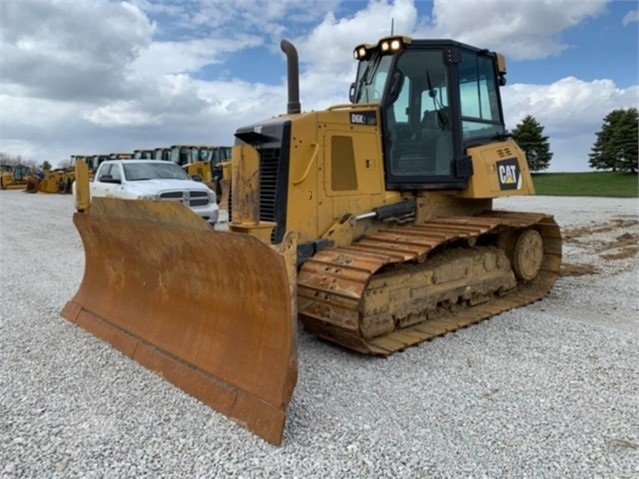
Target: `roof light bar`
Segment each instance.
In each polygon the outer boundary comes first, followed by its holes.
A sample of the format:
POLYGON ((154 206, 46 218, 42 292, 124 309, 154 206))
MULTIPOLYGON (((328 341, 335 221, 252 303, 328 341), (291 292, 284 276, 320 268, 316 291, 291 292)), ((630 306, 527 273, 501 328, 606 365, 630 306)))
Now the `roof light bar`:
POLYGON ((387 37, 380 40, 377 45, 363 44, 356 47, 353 52, 354 59, 359 60, 368 60, 374 51, 378 51, 383 55, 389 54, 393 55, 401 52, 407 44, 411 43, 412 39, 406 36, 395 36, 391 37, 387 37))

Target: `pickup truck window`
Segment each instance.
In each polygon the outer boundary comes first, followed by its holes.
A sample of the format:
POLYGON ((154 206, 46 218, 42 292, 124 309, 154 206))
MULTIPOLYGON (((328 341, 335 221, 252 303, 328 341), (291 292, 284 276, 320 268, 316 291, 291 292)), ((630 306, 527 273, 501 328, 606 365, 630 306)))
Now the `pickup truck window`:
POLYGON ((100 170, 100 174, 98 180, 102 182, 102 177, 105 177, 109 183, 121 180, 121 175, 120 170, 116 164, 107 164, 100 170))
POLYGON ((125 178, 129 181, 137 181, 153 179, 170 179, 189 180, 190 178, 183 169, 174 163, 158 161, 158 162, 123 164, 125 178))

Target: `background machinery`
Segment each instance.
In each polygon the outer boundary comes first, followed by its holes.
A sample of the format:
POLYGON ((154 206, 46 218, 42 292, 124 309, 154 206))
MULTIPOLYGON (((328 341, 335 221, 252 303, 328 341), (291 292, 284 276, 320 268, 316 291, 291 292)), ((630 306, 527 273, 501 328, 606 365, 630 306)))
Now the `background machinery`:
POLYGON ((33 175, 28 183, 25 190, 30 193, 49 193, 72 194, 72 186, 75 180, 75 162, 80 161, 85 162, 89 167, 91 177, 101 162, 110 157, 107 155, 71 155, 71 166, 52 169, 46 169, 39 175, 33 175))
POLYGON ((210 146, 206 147, 194 147, 191 157, 190 162, 182 165, 190 176, 198 175, 204 183, 217 193, 218 201, 224 205, 223 208, 227 209, 227 198, 222 201, 223 191, 221 182, 223 177, 222 164, 230 160, 232 148, 228 146, 210 146))
POLYGON ((95 173, 102 162, 112 159, 110 155, 90 155, 85 157, 85 161, 88 165, 92 176, 95 173))
POLYGON ((110 160, 122 160, 131 159, 135 158, 133 153, 112 153, 108 155, 110 160))
POLYGON ((154 149, 154 154, 153 159, 158 160, 166 161, 170 161, 171 149, 172 148, 164 147, 158 147, 154 149))
POLYGON ((136 159, 155 159, 155 150, 151 149, 136 149, 133 153, 133 158, 136 159))
POLYGON ((67 168, 45 169, 43 173, 44 177, 33 176, 26 187, 26 191, 30 193, 36 193, 40 192, 45 193, 49 193, 70 194, 75 177, 75 167, 69 167, 67 168))
POLYGON ((7 189, 25 189, 30 180, 35 177, 35 176, 30 167, 23 165, 18 165, 2 164, 0 167, 0 189, 6 190, 7 189))
POLYGON ((195 162, 200 161, 201 156, 208 157, 208 147, 200 145, 174 145, 170 147, 169 160, 181 166, 183 166, 195 162))
POLYGON ((395 35, 354 49, 358 67, 348 103, 302 114, 299 100, 297 51, 285 40, 281 45, 288 58, 288 113, 237 129, 232 155, 229 232, 214 231, 182 205, 174 202, 132 201, 103 198, 88 201, 85 181, 78 183, 74 220, 84 243, 86 266, 82 285, 61 313, 162 376, 272 443, 280 443, 287 409, 297 378, 296 331, 297 317, 309 332, 361 353, 383 356, 542 298, 556 281, 561 261, 561 232, 549 214, 495 211, 492 198, 535 193, 524 154, 505 132, 499 87, 505 83, 505 64, 502 55, 449 40, 420 40, 395 35))

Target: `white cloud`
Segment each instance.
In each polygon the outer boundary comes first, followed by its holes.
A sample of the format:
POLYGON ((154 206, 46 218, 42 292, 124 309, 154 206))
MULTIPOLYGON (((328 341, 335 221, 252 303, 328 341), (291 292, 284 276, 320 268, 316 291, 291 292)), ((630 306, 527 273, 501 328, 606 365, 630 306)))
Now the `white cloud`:
MULTIPOLYGON (((356 65, 350 54, 354 46, 389 34, 393 19, 395 33, 421 38, 447 37, 501 51, 510 59, 531 59, 560 54, 571 46, 562 41, 562 32, 606 11, 606 0, 570 1, 436 0, 431 16, 420 16, 413 0, 371 0, 354 13, 345 14, 354 4, 337 0, 236 0, 162 1, 148 0, 85 2, 25 0, 4 2, 1 19, 0 130, 2 149, 54 163, 76 153, 105 153, 181 143, 232 144, 234 129, 286 111, 285 58, 278 48, 281 37, 290 38, 299 50, 301 66, 300 95, 303 110, 316 110, 348 101, 348 90, 356 65), (262 61, 250 81, 234 78, 226 60, 261 45, 275 55, 271 68, 262 61), (225 75, 204 81, 201 69, 214 64, 225 75), (271 84, 265 83, 272 75, 279 79, 271 84)), ((611 79, 586 82, 572 76, 548 85, 514 85, 504 88, 504 107, 510 129, 528 113, 545 126, 555 155, 552 166, 575 165, 587 168, 587 153, 604 116, 614 108, 637 105, 638 88, 619 89, 611 79)), ((624 26, 637 21, 636 10, 625 16, 624 26)))
POLYGON ((3 87, 3 92, 0 96, 0 108, 2 119, 12 119, 3 125, 3 135, 7 132, 4 128, 14 129, 13 130, 30 128, 39 129, 45 129, 59 121, 63 120, 67 114, 77 111, 77 106, 70 103, 60 103, 54 100, 33 98, 26 97, 19 94, 5 93, 3 87))
POLYGON ((503 88, 502 97, 508 129, 512 129, 527 115, 533 116, 544 128, 544 134, 549 136, 550 149, 554 154, 550 170, 555 171, 586 171, 588 167, 588 155, 595 140, 595 133, 600 130, 605 116, 614 109, 636 107, 639 96, 639 86, 623 89, 618 88, 611 80, 597 80, 586 82, 573 77, 567 77, 549 85, 517 84, 503 88))
POLYGON ((18 84, 27 90, 30 96, 56 99, 65 101, 92 100, 99 98, 116 98, 137 93, 129 88, 126 75, 128 65, 134 60, 141 50, 150 44, 154 27, 139 9, 127 3, 42 1, 25 0, 18 2, 3 2, 0 35, 2 54, 0 58, 0 79, 3 85, 18 84))
POLYGON ((332 11, 326 15, 321 23, 314 28, 309 34, 296 38, 295 42, 300 52, 301 61, 310 63, 309 68, 316 72, 333 72, 353 66, 352 51, 357 44, 376 42, 379 38, 389 35, 391 30, 391 19, 394 19, 394 30, 397 35, 412 32, 417 20, 417 12, 412 1, 408 0, 397 0, 393 2, 385 0, 372 0, 367 7, 359 11, 349 18, 336 18, 332 11))
POLYGON ((171 17, 171 23, 163 25, 162 32, 175 34, 178 32, 183 36, 182 40, 188 39, 196 32, 206 36, 226 36, 234 34, 238 30, 249 32, 264 38, 270 38, 272 43, 278 41, 283 32, 292 29, 301 24, 305 25, 318 22, 329 12, 333 11, 341 4, 340 0, 277 0, 202 0, 191 2, 184 2, 180 0, 171 0, 160 3, 147 0, 132 0, 138 7, 149 14, 163 14, 171 17))
POLYGON ((625 26, 629 25, 630 23, 637 22, 639 21, 639 9, 635 10, 632 10, 627 13, 622 20, 622 25, 625 26))
POLYGON ((150 44, 148 48, 141 50, 139 55, 131 65, 132 70, 143 76, 149 76, 173 73, 196 72, 206 65, 222 62, 224 55, 262 44, 262 41, 259 37, 252 35, 239 35, 233 38, 214 38, 194 39, 182 41, 157 41, 150 44))
POLYGON ((585 125, 591 125, 595 122, 601 123, 604 117, 613 109, 635 106, 639 92, 639 86, 621 90, 610 80, 595 80, 591 82, 585 82, 573 77, 567 77, 549 85, 518 84, 505 87, 502 93, 506 117, 512 122, 519 122, 525 115, 531 115, 538 119, 541 123, 546 124, 561 132, 568 132, 580 129, 585 125))
POLYGON ((154 125, 160 124, 160 118, 151 116, 149 113, 136 109, 136 102, 132 101, 119 101, 99 108, 90 113, 85 116, 88 120, 95 124, 107 127, 122 126, 131 126, 154 125))
POLYGON ((25 158, 41 163, 46 160, 55 165, 69 158, 69 154, 93 151, 90 144, 95 141, 91 134, 103 136, 103 132, 96 133, 88 130, 82 117, 86 112, 87 105, 80 103, 62 102, 50 99, 32 98, 3 93, 0 97, 1 147, 2 151, 15 156, 19 155, 25 158))
POLYGON ((536 59, 559 54, 571 46, 561 41, 560 34, 565 29, 576 25, 588 18, 602 14, 609 0, 591 0, 585 1, 563 0, 537 0, 533 1, 487 0, 478 1, 462 0, 451 1, 435 0, 434 5, 432 23, 425 24, 422 29, 425 35, 455 38, 462 42, 478 45, 501 52, 511 59, 536 59))

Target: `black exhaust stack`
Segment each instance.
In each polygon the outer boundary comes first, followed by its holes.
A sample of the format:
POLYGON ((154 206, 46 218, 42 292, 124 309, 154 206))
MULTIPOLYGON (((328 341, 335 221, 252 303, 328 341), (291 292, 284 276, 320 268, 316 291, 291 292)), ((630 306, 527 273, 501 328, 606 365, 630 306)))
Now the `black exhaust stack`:
POLYGON ((292 114, 301 113, 301 105, 299 99, 299 64, 297 51, 294 45, 283 38, 280 45, 281 49, 287 56, 287 74, 288 94, 287 113, 292 114))

